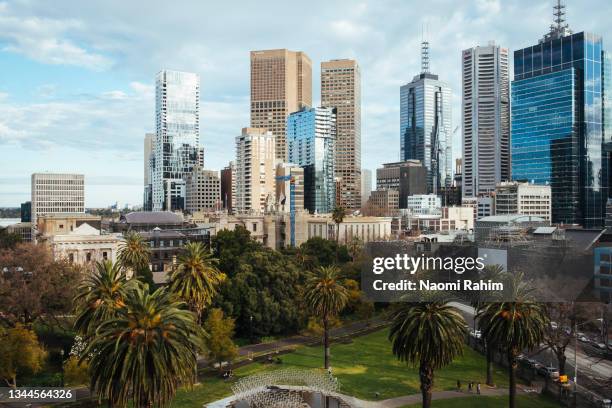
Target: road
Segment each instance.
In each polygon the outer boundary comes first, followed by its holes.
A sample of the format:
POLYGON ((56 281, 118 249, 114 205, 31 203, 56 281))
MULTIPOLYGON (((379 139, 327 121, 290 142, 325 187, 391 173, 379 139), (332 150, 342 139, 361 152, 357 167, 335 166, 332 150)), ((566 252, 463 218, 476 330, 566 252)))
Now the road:
MULTIPOLYGON (((581 344, 579 341, 578 346, 577 360, 578 366, 579 382, 580 380, 580 375, 585 375, 589 377, 608 378, 612 378, 612 361, 607 360, 600 357, 590 356, 581 349, 581 344)), ((474 323, 474 318, 475 312, 473 307, 457 302, 451 302, 450 304, 460 310, 469 326, 473 329, 474 323)), ((547 366, 551 365, 556 366, 556 359, 553 354, 548 350, 537 354, 531 353, 530 357, 535 359, 542 364, 547 366)), ((568 373, 572 377, 574 374, 574 349, 573 344, 566 349, 567 364, 569 368, 568 373)))

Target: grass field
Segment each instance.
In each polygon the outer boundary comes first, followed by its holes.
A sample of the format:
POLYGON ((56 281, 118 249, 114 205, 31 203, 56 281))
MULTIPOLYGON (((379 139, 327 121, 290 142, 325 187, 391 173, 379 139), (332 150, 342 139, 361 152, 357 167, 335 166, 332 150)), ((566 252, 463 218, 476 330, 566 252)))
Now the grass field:
MULTIPOLYGON (((355 339, 351 344, 333 344, 331 362, 334 374, 339 378, 341 393, 368 400, 392 398, 419 392, 418 370, 397 361, 391 353, 386 329, 355 339), (378 391, 379 397, 374 396, 378 391)), ((173 408, 184 408, 197 406, 223 398, 231 394, 231 386, 233 382, 242 377, 266 370, 291 367, 320 368, 323 364, 323 351, 321 346, 299 348, 295 352, 282 356, 283 364, 266 365, 257 363, 234 370, 235 379, 227 381, 217 378, 206 379, 192 389, 182 389, 177 395, 172 405, 173 408)), ((464 383, 471 381, 484 383, 485 375, 485 361, 483 356, 466 347, 463 356, 447 367, 435 373, 435 390, 455 389, 457 378, 464 383)), ((495 368, 495 382, 500 386, 507 386, 505 374, 501 369, 495 368)))
MULTIPOLYGON (((493 396, 487 397, 481 396, 479 397, 472 397, 458 398, 435 401, 432 402, 432 408, 504 408, 508 406, 508 396, 493 396)), ((521 408, 559 408, 560 406, 555 402, 547 398, 538 395, 526 396, 522 395, 517 397, 517 406, 521 408)), ((421 404, 409 405, 401 408, 420 408, 421 404)))

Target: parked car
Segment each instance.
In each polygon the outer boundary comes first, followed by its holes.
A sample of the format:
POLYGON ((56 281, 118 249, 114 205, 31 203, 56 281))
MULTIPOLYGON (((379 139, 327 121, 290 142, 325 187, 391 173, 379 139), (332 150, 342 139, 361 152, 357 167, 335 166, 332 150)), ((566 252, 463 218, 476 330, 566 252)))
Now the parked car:
POLYGON ((593 346, 599 349, 600 350, 606 350, 607 348, 606 344, 602 343, 593 342, 593 346))
POLYGON ((475 339, 479 339, 483 336, 482 335, 480 330, 473 330, 471 331, 470 332, 470 336, 477 338, 475 339))
POLYGON ((551 367, 546 367, 542 366, 537 369, 538 374, 543 375, 541 376, 548 377, 554 379, 559 378, 559 371, 557 368, 551 367))
POLYGON ((589 343, 590 341, 590 339, 583 333, 577 333, 577 336, 578 340, 584 343, 589 343))

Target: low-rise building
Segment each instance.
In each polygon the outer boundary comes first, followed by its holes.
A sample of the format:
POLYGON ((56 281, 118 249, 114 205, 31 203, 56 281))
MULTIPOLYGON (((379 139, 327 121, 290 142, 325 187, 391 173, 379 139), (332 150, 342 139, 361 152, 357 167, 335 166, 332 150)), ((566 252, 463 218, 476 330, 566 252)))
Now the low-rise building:
POLYGON ((32 242, 32 222, 20 222, 18 223, 12 224, 6 227, 6 232, 15 234, 19 236, 22 242, 32 242))
POLYGON ((86 224, 96 229, 101 230, 101 216, 83 213, 53 213, 51 214, 40 214, 37 219, 37 228, 38 236, 43 237, 48 236, 52 236, 61 234, 65 235, 73 231, 82 225, 86 224))
POLYGON ((86 265, 106 260, 116 262, 120 246, 123 241, 121 234, 101 234, 100 230, 93 227, 85 222, 72 230, 60 234, 48 235, 41 237, 41 241, 45 244, 49 246, 53 255, 56 260, 65 259, 72 263, 82 265, 86 265))
POLYGON ((385 215, 389 216, 395 213, 399 210, 399 202, 400 196, 398 191, 394 189, 379 189, 371 192, 367 207, 370 212, 377 215, 385 215))
POLYGON ((434 194, 420 194, 416 195, 412 195, 407 197, 407 202, 406 209, 413 214, 439 214, 441 210, 441 198, 434 194))
POLYGON ((537 185, 524 182, 504 182, 496 184, 495 199, 495 215, 512 214, 520 214, 531 215, 541 217, 548 221, 551 221, 551 187, 547 185, 537 185))

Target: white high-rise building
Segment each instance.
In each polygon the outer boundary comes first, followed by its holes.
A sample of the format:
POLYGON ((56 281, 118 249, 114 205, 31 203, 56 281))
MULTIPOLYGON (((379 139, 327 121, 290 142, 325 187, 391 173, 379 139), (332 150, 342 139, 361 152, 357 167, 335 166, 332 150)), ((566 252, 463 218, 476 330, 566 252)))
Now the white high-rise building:
POLYGON ((463 131, 462 135, 463 157, 462 192, 463 197, 475 197, 495 191, 496 184, 510 179, 510 159, 509 150, 510 128, 508 50, 492 42, 485 46, 478 46, 462 51, 462 109, 463 131))
POLYGON ((256 212, 264 212, 268 206, 274 205, 276 192, 275 178, 276 174, 275 167, 275 137, 269 130, 258 128, 243 128, 241 135, 236 137, 236 160, 235 175, 233 179, 236 184, 235 202, 232 203, 234 210, 239 213, 256 212))
POLYGON ((85 208, 84 175, 80 174, 35 173, 31 177, 31 219, 33 230, 32 236, 35 240, 37 227, 37 218, 41 215, 47 214, 70 213, 84 213, 85 208))
POLYGON ((185 178, 196 165, 203 165, 203 152, 199 145, 199 94, 200 80, 197 74, 177 71, 163 70, 156 75, 156 132, 153 144, 152 195, 152 211, 185 209, 185 178))

